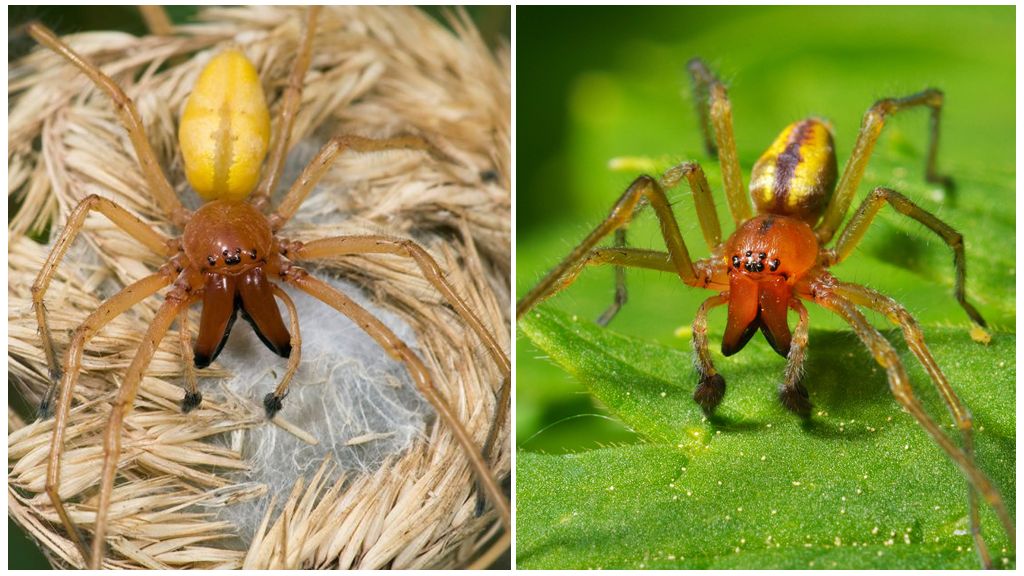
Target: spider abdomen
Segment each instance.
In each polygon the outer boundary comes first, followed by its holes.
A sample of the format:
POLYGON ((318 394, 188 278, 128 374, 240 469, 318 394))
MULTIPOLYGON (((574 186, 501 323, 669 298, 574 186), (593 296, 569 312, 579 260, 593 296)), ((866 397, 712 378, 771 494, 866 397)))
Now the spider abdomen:
POLYGON ((241 200, 248 196, 258 182, 261 167, 269 146, 270 126, 269 113, 256 68, 240 50, 227 50, 213 58, 202 71, 186 104, 179 126, 179 140, 187 178, 194 189, 205 200, 241 200))
POLYGON ((751 176, 750 192, 759 214, 774 214, 794 217, 812 225, 817 222, 831 197, 837 178, 837 165, 831 133, 827 125, 820 120, 811 118, 790 124, 781 133, 755 164, 751 176))

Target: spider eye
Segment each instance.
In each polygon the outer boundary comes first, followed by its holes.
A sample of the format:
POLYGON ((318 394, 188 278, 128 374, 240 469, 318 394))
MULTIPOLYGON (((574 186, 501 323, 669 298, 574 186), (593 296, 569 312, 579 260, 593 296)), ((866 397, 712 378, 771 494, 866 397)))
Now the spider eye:
POLYGON ((736 255, 735 254, 732 258, 732 264, 734 268, 739 268, 740 266, 740 257, 736 255))
POLYGON ((207 258, 208 263, 210 266, 214 266, 216 264, 217 260, 216 256, 208 255, 207 258))
POLYGON ((774 259, 769 263, 769 267, 770 271, 776 271, 779 267, 780 263, 780 259, 774 259))
POLYGON ((762 252, 758 254, 758 258, 761 260, 765 260, 767 258, 767 254, 763 252, 762 252))

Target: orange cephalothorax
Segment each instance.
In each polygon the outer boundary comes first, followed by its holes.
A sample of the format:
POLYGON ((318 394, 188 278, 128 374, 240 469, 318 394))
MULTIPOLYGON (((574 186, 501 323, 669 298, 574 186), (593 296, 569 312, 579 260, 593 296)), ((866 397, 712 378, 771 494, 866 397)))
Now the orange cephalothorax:
POLYGON ((819 249, 817 240, 810 226, 801 220, 785 216, 765 214, 753 218, 741 226, 728 240, 724 254, 729 266, 729 293, 728 322, 722 344, 722 354, 729 356, 741 350, 759 327, 775 351, 784 356, 788 355, 791 339, 787 316, 793 283, 815 264, 819 249))
POLYGON ((837 178, 837 166, 832 137, 828 127, 819 119, 808 119, 788 125, 759 159, 752 170, 750 192, 758 213, 791 216, 812 225, 817 222, 831 197, 837 178))
POLYGON ((288 357, 291 351, 290 337, 274 298, 272 286, 268 280, 264 268, 269 262, 277 264, 272 231, 266 218, 250 203, 215 200, 204 205, 195 212, 185 228, 183 236, 184 251, 192 266, 201 272, 203 280, 202 290, 203 306, 199 330, 194 347, 195 366, 202 368, 214 360, 223 346, 239 310, 248 321, 267 347, 281 356, 288 357))
POLYGON ((194 213, 184 230, 183 239, 184 251, 190 262, 204 273, 214 272, 227 275, 238 275, 266 262, 273 249, 273 233, 265 216, 250 203, 217 200, 205 204, 194 213))

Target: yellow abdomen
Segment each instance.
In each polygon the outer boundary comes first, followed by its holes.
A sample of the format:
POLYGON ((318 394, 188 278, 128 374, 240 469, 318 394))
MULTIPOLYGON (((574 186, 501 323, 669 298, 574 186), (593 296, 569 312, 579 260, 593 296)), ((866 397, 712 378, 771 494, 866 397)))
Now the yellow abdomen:
POLYGON ((258 182, 262 164, 267 152, 270 134, 270 116, 256 69, 241 51, 233 49, 217 55, 203 69, 186 104, 179 128, 179 141, 188 180, 197 193, 205 200, 241 200, 248 196, 258 182))
POLYGON ((837 178, 837 166, 831 133, 826 125, 818 119, 808 119, 788 125, 755 164, 751 175, 750 192, 759 214, 775 214, 796 217, 813 226, 820 217, 832 194, 837 178))

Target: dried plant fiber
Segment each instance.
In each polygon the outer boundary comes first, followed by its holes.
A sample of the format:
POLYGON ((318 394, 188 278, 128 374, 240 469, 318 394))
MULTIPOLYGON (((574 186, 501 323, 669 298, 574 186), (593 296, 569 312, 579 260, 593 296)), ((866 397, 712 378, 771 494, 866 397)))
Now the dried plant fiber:
MULTIPOLYGON (((260 401, 286 370, 286 361, 267 351, 244 322, 237 325, 216 364, 198 373, 204 400, 199 410, 182 415, 182 361, 176 325, 159 346, 126 423, 108 527, 107 568, 442 568, 468 565, 501 528, 493 511, 475 514, 477 485, 461 449, 412 384, 404 369, 347 319, 306 295, 286 288, 298 307, 303 340, 302 363, 280 415, 281 426, 266 421, 260 401)), ((451 282, 507 352, 510 344, 510 103, 508 50, 489 51, 465 17, 455 13, 446 27, 413 8, 339 7, 322 11, 285 175, 274 198, 276 202, 327 138, 338 133, 378 137, 416 133, 451 157, 443 162, 411 151, 343 155, 280 235, 300 241, 347 234, 384 234, 416 240, 436 258, 451 282)), ((47 386, 46 367, 29 292, 50 248, 32 239, 62 225, 73 206, 92 192, 112 199, 171 237, 179 234, 149 196, 130 144, 107 96, 54 53, 40 49, 12 65, 9 75, 9 202, 20 206, 9 224, 9 380, 34 406, 47 386)), ((176 141, 177 121, 195 78, 207 60, 228 44, 241 47, 257 66, 274 116, 303 30, 304 10, 296 7, 211 8, 169 37, 88 32, 63 39, 100 66, 134 99, 165 173, 188 208, 200 205, 184 178, 176 141)), ((339 258, 308 269, 371 310, 415 350, 473 438, 482 445, 495 413, 501 374, 476 338, 409 260, 385 255, 339 258)), ((110 402, 161 299, 154 296, 112 322, 87 345, 65 443, 61 493, 76 523, 89 535, 94 524, 104 432, 110 402)), ((103 300, 163 263, 101 216, 90 216, 46 293, 50 324, 61 351, 71 332, 103 300)), ((43 489, 53 421, 32 422, 9 409, 9 515, 40 543, 55 566, 83 565, 43 489)), ((505 422, 492 465, 502 478, 510 471, 509 429, 505 422)), ((193 308, 191 325, 198 326, 198 307, 193 308)))

